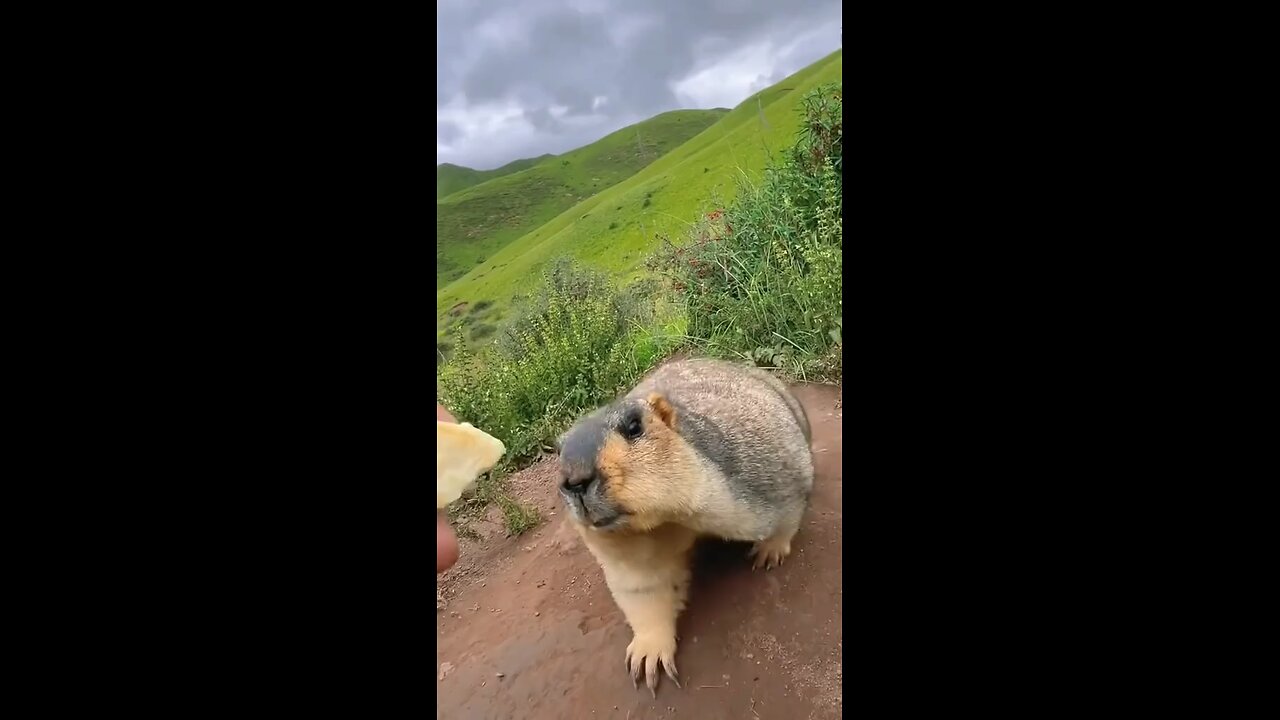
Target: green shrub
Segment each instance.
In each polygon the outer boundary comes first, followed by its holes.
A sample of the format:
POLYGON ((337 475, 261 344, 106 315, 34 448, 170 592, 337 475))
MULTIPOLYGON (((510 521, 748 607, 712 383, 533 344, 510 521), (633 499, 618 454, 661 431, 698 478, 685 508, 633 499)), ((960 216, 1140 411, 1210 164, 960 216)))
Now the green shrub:
POLYGON ((842 176, 842 84, 835 83, 821 86, 807 94, 802 101, 802 112, 806 118, 799 132, 798 143, 791 149, 794 162, 810 175, 819 175, 829 163, 835 171, 838 182, 842 176))
POLYGON ((533 454, 541 444, 549 443, 584 411, 610 401, 645 371, 652 354, 635 352, 645 335, 642 326, 654 307, 640 286, 618 290, 602 274, 584 269, 567 260, 557 260, 546 268, 541 290, 507 326, 496 343, 479 350, 471 350, 459 336, 452 359, 438 373, 438 390, 441 402, 458 416, 502 440, 509 450, 505 460, 510 465, 533 454))

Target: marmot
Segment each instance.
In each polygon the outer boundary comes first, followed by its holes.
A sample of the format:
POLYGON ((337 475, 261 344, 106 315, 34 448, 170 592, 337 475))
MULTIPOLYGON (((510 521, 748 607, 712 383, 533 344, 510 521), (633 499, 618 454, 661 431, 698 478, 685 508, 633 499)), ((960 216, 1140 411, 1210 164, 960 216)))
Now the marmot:
POLYGON ((585 543, 603 569, 608 587, 635 634, 626 651, 626 663, 634 684, 643 669, 648 687, 656 695, 658 663, 679 687, 676 663, 676 618, 685 605, 690 576, 690 550, 699 535, 753 543, 754 568, 771 568, 786 559, 808 503, 814 477, 810 427, 803 408, 783 383, 758 368, 702 359, 672 362, 658 369, 619 400, 584 417, 559 439, 560 489, 585 543))

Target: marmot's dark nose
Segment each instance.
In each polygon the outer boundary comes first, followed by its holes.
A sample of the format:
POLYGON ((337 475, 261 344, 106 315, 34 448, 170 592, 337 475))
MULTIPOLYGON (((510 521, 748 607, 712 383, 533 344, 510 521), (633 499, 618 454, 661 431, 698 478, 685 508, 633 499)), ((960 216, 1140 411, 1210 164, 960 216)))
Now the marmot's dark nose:
POLYGON ((577 494, 584 493, 597 478, 593 470, 582 473, 571 473, 566 476, 563 485, 564 489, 577 494))

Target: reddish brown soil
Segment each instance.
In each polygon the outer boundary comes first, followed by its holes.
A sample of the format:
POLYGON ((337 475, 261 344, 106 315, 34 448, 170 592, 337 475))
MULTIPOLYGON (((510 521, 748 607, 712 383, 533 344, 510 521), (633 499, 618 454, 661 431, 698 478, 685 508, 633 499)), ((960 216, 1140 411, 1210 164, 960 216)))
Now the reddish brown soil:
POLYGON ((539 507, 548 522, 517 538, 505 538, 499 515, 475 526, 481 541, 462 540, 460 563, 437 579, 437 718, 454 720, 617 718, 621 720, 668 718, 747 720, 834 718, 842 716, 842 414, 839 388, 813 385, 794 388, 811 418, 817 474, 812 504, 787 563, 771 571, 751 571, 745 544, 704 541, 699 548, 689 606, 679 621, 680 643, 677 655, 683 690, 663 677, 655 700, 644 686, 634 689, 623 664, 631 633, 604 584, 602 573, 566 520, 556 489, 555 465, 547 460, 513 477, 515 494, 539 507))

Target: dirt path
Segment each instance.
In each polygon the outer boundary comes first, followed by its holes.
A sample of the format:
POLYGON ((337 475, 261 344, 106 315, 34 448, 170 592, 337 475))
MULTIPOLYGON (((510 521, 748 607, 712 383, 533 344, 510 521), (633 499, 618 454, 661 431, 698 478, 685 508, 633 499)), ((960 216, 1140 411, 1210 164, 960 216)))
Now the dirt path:
POLYGON ((842 633, 842 413, 838 388, 812 385, 794 388, 811 419, 817 474, 812 504, 786 564, 769 572, 751 572, 745 544, 705 541, 699 548, 689 606, 679 621, 680 643, 677 658, 684 688, 678 689, 664 677, 655 700, 643 686, 634 690, 624 667, 624 652, 632 634, 609 594, 599 568, 568 524, 556 490, 555 464, 546 460, 512 478, 517 494, 541 509, 548 522, 516 539, 504 538, 499 517, 476 526, 482 540, 462 542, 462 562, 437 579, 437 718, 448 720, 643 718, 756 720, 841 717, 842 633))

